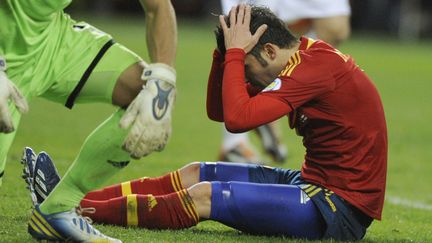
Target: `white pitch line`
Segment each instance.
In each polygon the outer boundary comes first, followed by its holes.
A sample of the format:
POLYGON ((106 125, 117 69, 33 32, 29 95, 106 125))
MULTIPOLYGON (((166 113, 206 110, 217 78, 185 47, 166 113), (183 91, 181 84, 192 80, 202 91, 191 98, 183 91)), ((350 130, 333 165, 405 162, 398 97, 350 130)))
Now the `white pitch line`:
POLYGON ((386 196, 386 201, 387 201, 392 204, 399 205, 412 208, 425 210, 432 211, 432 205, 431 205, 417 201, 413 201, 406 199, 398 197, 392 196, 386 196))

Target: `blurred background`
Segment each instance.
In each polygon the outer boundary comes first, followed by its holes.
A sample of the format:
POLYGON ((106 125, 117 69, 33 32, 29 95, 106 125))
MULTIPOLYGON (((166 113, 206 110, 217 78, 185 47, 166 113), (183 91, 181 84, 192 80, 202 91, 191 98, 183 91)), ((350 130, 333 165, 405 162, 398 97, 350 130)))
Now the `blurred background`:
MULTIPOLYGON (((432 1, 424 0, 351 0, 352 14, 351 22, 354 32, 372 32, 391 35, 403 40, 415 41, 421 38, 432 37, 432 1)), ((142 10, 138 1, 106 0, 95 0, 91 1, 83 0, 75 0, 70 6, 68 10, 71 12, 86 12, 95 15, 131 15, 129 14, 142 15, 142 10)), ((221 13, 221 5, 219 0, 172 0, 178 17, 184 19, 193 19, 199 21, 211 18, 211 13, 221 13)))

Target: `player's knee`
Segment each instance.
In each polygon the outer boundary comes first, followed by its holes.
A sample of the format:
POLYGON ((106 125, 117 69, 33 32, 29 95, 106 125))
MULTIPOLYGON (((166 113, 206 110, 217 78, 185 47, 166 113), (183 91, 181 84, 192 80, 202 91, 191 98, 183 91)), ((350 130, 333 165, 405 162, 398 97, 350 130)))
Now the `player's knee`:
POLYGON ((211 207, 211 203, 212 187, 210 182, 201 182, 197 184, 196 184, 188 189, 188 192, 194 203, 200 218, 204 219, 208 219, 210 216, 211 207))
POLYGON ((188 164, 180 169, 179 168, 179 172, 183 187, 188 188, 200 182, 200 162, 193 162, 188 164))

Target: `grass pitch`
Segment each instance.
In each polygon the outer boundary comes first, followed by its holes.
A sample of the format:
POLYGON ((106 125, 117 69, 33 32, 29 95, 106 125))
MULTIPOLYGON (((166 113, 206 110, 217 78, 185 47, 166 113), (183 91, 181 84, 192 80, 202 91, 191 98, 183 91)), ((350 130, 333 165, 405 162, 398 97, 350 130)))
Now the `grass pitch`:
MULTIPOLYGON (((375 82, 381 94, 385 107, 389 136, 389 155, 386 200, 382 222, 375 221, 369 229, 365 241, 370 242, 432 242, 432 165, 429 161, 432 157, 431 143, 432 129, 429 123, 432 119, 431 99, 432 79, 431 63, 432 51, 432 41, 413 44, 401 44, 390 38, 359 37, 355 36, 341 47, 342 51, 351 54, 375 82)), ((213 24, 189 22, 179 24, 179 43, 177 64, 178 80, 178 96, 173 121, 173 137, 163 153, 155 153, 144 159, 132 163, 120 174, 110 181, 114 183, 144 176, 156 176, 178 168, 191 161, 214 161, 220 145, 221 132, 220 125, 207 119, 205 110, 206 83, 211 60, 211 54, 214 47, 213 24)), ((22 168, 19 161, 23 146, 30 146, 38 151, 45 150, 54 158, 61 174, 63 174, 74 158, 86 136, 115 109, 105 104, 77 105, 71 112, 58 104, 54 104, 41 99, 33 99, 30 114, 24 116, 15 141, 9 153, 3 185, 0 189, 0 242, 26 242, 33 241, 26 231, 31 209, 31 203, 23 181, 20 177, 22 168)), ((276 237, 249 236, 214 222, 204 222, 191 229, 176 231, 155 231, 142 229, 107 226, 97 226, 102 232, 121 239, 126 242, 283 242, 291 239, 276 237)), ((145 44, 144 24, 141 20, 113 17, 108 21, 97 19, 89 22, 113 35, 117 41, 124 44, 147 59, 145 44)), ((300 139, 284 125, 284 138, 290 153, 289 161, 282 166, 299 169, 304 152, 300 139)), ((251 137, 255 143, 257 138, 251 137)))

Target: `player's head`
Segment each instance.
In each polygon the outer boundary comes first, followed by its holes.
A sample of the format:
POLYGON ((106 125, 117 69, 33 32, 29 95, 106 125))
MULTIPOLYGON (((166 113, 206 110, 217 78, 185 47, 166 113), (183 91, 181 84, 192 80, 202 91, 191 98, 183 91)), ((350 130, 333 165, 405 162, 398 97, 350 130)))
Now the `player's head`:
MULTIPOLYGON (((264 56, 266 52, 266 46, 270 44, 274 45, 281 49, 288 49, 298 42, 298 40, 289 30, 284 22, 280 19, 267 7, 255 6, 251 5, 251 13, 250 30, 253 35, 261 25, 265 24, 268 26, 266 30, 259 40, 255 47, 247 55, 252 55, 260 65, 264 68, 270 65, 264 56)), ((219 25, 215 31, 218 50, 224 55, 226 51, 222 27, 219 25)), ((225 16, 225 21, 229 28, 230 22, 228 16, 225 16)), ((253 84, 253 80, 251 80, 253 84)))

